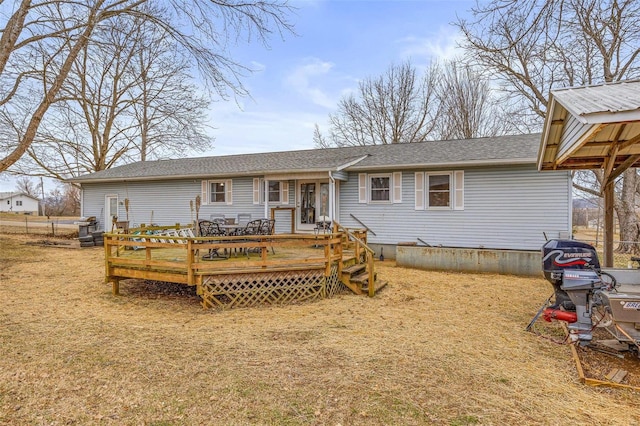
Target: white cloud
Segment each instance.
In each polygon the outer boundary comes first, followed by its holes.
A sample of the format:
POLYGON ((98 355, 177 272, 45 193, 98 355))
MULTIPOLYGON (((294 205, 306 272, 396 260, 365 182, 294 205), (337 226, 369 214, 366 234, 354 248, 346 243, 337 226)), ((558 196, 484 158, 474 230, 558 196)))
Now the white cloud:
POLYGON ((440 26, 437 33, 429 37, 407 37, 398 41, 405 45, 401 53, 404 57, 422 58, 428 61, 435 60, 450 60, 463 55, 463 50, 457 46, 462 39, 462 34, 454 28, 450 26, 440 26))
POLYGON ((309 99, 315 104, 327 108, 334 108, 336 103, 333 99, 322 90, 317 83, 320 77, 324 77, 330 74, 334 64, 330 62, 323 61, 317 58, 307 58, 305 63, 295 68, 285 79, 285 83, 289 85, 302 96, 309 99))

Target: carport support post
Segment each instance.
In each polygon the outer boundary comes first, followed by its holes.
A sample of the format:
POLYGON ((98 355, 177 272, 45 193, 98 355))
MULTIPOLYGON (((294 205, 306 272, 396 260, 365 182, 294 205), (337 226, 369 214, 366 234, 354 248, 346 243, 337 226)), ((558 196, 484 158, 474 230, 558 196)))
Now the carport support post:
POLYGON ((604 197, 604 267, 613 267, 613 246, 614 224, 614 186, 613 181, 605 185, 603 193, 604 197))

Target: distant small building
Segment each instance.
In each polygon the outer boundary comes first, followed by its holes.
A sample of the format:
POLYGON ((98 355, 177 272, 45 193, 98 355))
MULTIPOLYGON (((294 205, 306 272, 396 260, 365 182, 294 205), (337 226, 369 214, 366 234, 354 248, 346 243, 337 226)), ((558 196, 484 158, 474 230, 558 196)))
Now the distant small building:
POLYGON ((39 211, 39 199, 25 193, 19 192, 0 192, 0 212, 11 212, 19 214, 33 214, 37 215, 39 211))

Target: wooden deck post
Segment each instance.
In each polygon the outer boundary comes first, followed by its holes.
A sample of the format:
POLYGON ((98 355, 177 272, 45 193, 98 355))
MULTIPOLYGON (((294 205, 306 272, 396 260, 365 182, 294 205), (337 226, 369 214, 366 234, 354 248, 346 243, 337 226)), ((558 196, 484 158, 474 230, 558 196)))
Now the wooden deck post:
POLYGON ((119 295, 119 278, 112 278, 112 294, 115 295, 119 295))
POLYGON ((187 241, 187 281, 188 285, 195 285, 194 279, 194 275, 193 266, 195 255, 194 257, 193 242, 190 238, 187 241))
POLYGON ((375 281, 374 260, 374 256, 370 253, 366 253, 367 260, 368 264, 368 293, 369 297, 375 296, 375 281))

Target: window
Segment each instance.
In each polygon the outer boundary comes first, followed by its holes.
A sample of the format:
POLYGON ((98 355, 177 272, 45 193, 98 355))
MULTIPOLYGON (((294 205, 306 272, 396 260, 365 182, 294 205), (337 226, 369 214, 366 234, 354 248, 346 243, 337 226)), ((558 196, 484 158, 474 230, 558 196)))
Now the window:
POLYGON ((372 203, 402 203, 402 172, 392 172, 394 173, 374 174, 359 173, 358 178, 358 202, 363 204, 372 203))
POLYGON ((210 198, 209 196, 210 203, 224 203, 226 194, 225 187, 225 182, 221 181, 211 181, 210 184, 210 198))
POLYGON ((415 172, 415 210, 422 210, 426 209, 444 210, 452 209, 455 210, 464 210, 464 171, 455 171, 451 172, 415 172))
POLYGON ((451 205, 451 174, 427 174, 428 196, 428 208, 439 207, 449 208, 451 205))
POLYGON ((391 179, 391 175, 370 175, 370 202, 390 202, 391 179))
MULTIPOLYGON (((289 185, 288 181, 269 180, 267 191, 268 203, 273 204, 288 204, 289 200, 289 195, 288 191, 289 185)), ((253 204, 264 204, 265 196, 265 179, 255 178, 253 180, 253 204)))
POLYGON ((227 180, 202 180, 201 202, 203 205, 212 204, 220 204, 224 203, 230 205, 232 204, 232 179, 227 180))
POLYGON ((22 206, 22 202, 21 200, 17 200, 16 202, 16 206, 22 206))
POLYGON ((268 201, 271 202, 280 202, 280 181, 269 181, 268 184, 268 201))

